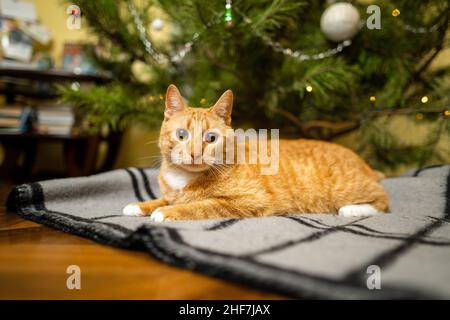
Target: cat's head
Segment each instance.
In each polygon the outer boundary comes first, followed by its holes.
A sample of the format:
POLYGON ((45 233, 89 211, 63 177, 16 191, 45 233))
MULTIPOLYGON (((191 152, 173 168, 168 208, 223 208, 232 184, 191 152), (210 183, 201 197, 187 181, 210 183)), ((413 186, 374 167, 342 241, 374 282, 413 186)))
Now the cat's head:
POLYGON ((188 171, 195 172, 205 171, 218 164, 223 163, 226 152, 227 139, 230 139, 231 132, 231 114, 233 102, 233 95, 231 90, 227 90, 214 105, 208 108, 191 108, 186 105, 183 98, 175 85, 169 85, 166 95, 164 119, 161 127, 159 145, 163 158, 171 164, 188 171))

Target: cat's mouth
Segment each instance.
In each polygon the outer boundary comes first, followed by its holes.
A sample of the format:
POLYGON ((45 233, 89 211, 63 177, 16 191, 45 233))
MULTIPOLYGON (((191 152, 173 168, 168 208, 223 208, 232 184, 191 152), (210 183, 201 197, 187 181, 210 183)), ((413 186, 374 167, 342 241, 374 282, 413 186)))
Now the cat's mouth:
POLYGON ((208 170, 212 167, 211 166, 205 163, 200 163, 202 164, 179 164, 180 167, 187 171, 194 172, 200 172, 208 170))
POLYGON ((210 169, 214 166, 215 160, 214 162, 215 159, 208 157, 203 157, 199 159, 198 158, 194 160, 194 158, 188 157, 176 157, 171 156, 167 157, 167 159, 171 164, 176 166, 186 171, 193 172, 201 172, 206 171, 210 169))

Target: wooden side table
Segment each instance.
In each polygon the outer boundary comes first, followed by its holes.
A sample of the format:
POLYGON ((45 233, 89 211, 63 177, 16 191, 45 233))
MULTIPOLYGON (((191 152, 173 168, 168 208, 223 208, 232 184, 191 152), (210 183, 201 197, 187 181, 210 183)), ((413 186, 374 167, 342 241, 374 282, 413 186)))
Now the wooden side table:
MULTIPOLYGON (((67 176, 79 176, 93 174, 96 170, 96 166, 100 142, 105 142, 109 145, 105 161, 99 171, 110 170, 113 165, 121 143, 121 133, 111 133, 106 138, 98 135, 78 134, 58 135, 33 132, 25 133, 0 133, 0 144, 4 146, 5 156, 0 166, 0 177, 18 180, 23 180, 30 176, 33 164, 37 155, 37 145, 42 142, 56 141, 63 144, 63 154, 66 172, 67 176), (19 160, 23 155, 23 162, 19 166, 19 160)), ((14 103, 18 95, 32 100, 38 105, 40 100, 56 99, 58 95, 52 83, 92 83, 96 85, 101 85, 110 81, 110 78, 98 75, 76 74, 69 71, 53 69, 49 70, 38 70, 31 68, 13 68, 0 66, 0 94, 5 95, 8 103, 14 103)))
POLYGON ((108 144, 108 150, 105 161, 100 171, 110 169, 113 163, 120 145, 120 134, 113 134, 105 138, 99 136, 83 135, 50 135, 30 132, 22 134, 0 134, 0 142, 3 146, 5 151, 4 160, 0 166, 0 177, 9 179, 22 180, 31 175, 32 168, 37 154, 36 152, 38 143, 55 141, 63 143, 63 157, 65 165, 65 171, 66 175, 71 177, 88 175, 96 172, 96 165, 98 157, 98 151, 100 143, 104 141, 108 144), (21 165, 19 165, 20 156, 24 157, 21 165))

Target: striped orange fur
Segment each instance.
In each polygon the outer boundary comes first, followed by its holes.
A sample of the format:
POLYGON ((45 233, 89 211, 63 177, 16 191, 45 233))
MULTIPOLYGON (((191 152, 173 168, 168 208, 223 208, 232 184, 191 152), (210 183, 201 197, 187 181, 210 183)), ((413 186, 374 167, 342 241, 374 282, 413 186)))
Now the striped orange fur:
MULTIPOLYGON (((247 163, 218 165, 212 164, 175 164, 171 156, 172 149, 181 143, 174 134, 179 128, 186 129, 192 136, 196 125, 203 133, 213 129, 225 137, 227 128, 231 128, 231 114, 233 99, 231 91, 225 92, 215 105, 207 109, 187 107, 177 88, 172 85, 167 89, 165 118, 161 127, 159 144, 163 160, 160 171, 159 182, 162 193, 161 199, 132 204, 133 210, 128 206, 128 211, 137 215, 152 215, 153 221, 196 219, 254 217, 300 213, 337 213, 349 216, 366 215, 363 213, 386 212, 388 208, 388 196, 379 183, 381 175, 372 169, 353 151, 333 143, 313 140, 280 140, 279 155, 279 171, 272 175, 261 175, 261 164, 251 164, 247 163)), ((206 157, 211 150, 208 142, 203 141, 201 157, 206 157)), ((183 144, 190 156, 195 157, 191 141, 183 144)), ((224 144, 223 150, 227 150, 224 144)))

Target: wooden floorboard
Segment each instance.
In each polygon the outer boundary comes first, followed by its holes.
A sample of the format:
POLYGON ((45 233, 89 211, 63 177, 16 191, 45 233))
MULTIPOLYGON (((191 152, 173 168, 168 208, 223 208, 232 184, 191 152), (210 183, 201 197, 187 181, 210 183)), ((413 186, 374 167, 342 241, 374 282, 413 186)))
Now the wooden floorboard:
POLYGON ((0 299, 278 299, 284 297, 254 290, 238 285, 169 266, 158 261, 144 252, 136 252, 118 249, 98 244, 93 241, 59 231, 25 220, 6 210, 4 203, 12 184, 0 183, 0 299), (65 271, 69 265, 78 265, 81 270, 81 290, 67 290, 66 282, 68 275, 65 271))

